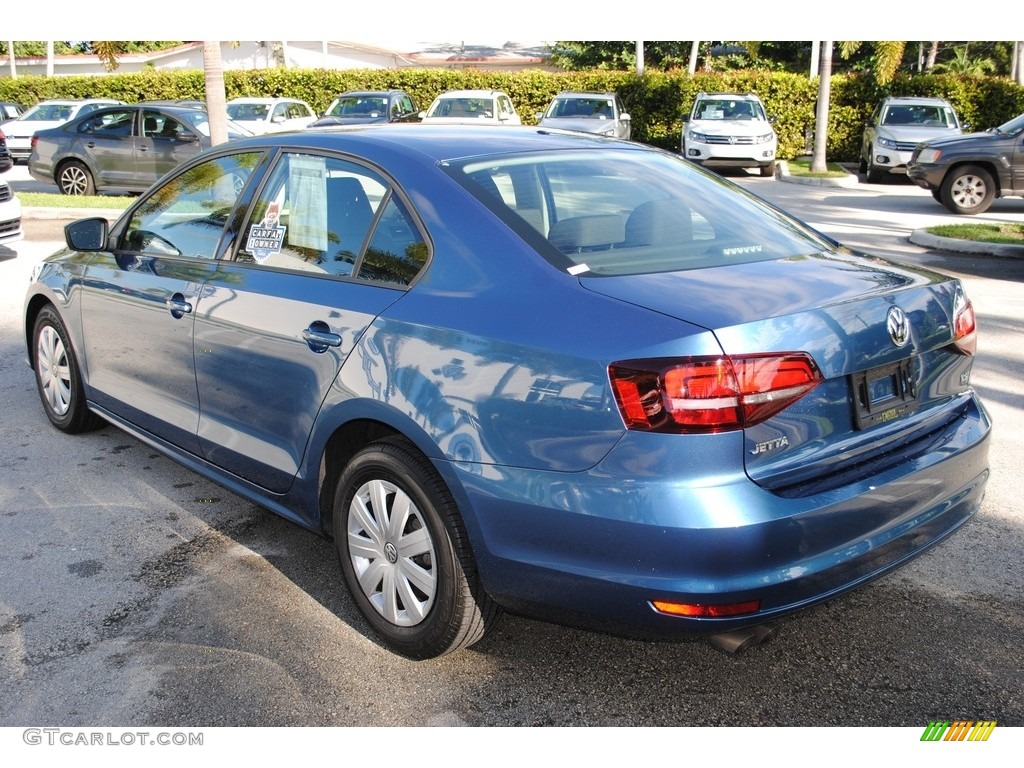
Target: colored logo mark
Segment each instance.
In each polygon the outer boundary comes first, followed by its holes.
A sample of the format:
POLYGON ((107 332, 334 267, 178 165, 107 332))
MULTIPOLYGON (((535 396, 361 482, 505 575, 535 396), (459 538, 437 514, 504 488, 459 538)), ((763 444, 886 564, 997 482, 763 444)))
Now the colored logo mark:
POLYGON ((996 721, 932 721, 928 725, 921 737, 920 741, 987 741, 996 726, 996 721))

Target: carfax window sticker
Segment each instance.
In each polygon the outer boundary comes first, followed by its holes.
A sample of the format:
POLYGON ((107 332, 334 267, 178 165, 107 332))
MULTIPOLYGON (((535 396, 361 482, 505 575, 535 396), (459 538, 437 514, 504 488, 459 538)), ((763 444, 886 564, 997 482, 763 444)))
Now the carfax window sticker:
POLYGON ((251 227, 246 248, 250 252, 257 263, 264 263, 270 256, 281 252, 286 229, 279 221, 280 209, 278 202, 271 202, 268 207, 264 218, 259 224, 255 224, 251 227))

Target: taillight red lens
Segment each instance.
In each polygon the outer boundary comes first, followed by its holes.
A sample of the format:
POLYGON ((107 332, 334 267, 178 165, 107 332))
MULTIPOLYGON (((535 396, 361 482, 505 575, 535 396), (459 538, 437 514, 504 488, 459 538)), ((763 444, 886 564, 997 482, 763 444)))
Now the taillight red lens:
POLYGON ((747 427, 766 420, 802 397, 823 380, 812 358, 804 353, 780 353, 776 354, 690 358, 667 360, 626 361, 609 366, 609 377, 626 428, 662 432, 714 432, 747 427))
POLYGON ((957 348, 964 354, 971 356, 975 354, 977 346, 977 331, 976 318, 973 306, 962 289, 958 288, 954 302, 954 342, 957 348))

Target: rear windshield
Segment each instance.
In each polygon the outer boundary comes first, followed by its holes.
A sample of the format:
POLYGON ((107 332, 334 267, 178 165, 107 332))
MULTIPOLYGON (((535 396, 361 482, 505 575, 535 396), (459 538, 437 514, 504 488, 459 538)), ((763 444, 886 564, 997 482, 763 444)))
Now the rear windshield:
POLYGON ((834 244, 734 185, 675 156, 655 150, 618 150, 610 149, 519 154, 444 164, 451 174, 555 266, 581 276, 608 276, 684 270, 805 256, 834 248, 834 244))

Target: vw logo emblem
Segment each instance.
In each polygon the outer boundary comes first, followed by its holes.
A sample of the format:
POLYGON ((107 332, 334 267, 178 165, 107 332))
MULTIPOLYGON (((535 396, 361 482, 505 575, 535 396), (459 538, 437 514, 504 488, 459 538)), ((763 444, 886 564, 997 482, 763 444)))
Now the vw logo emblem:
POLYGON ((384 554, 389 563, 395 563, 398 558, 398 554, 397 549, 393 543, 387 542, 384 548, 384 554))
POLYGON ((892 306, 888 312, 886 325, 889 336, 894 345, 901 347, 905 345, 909 339, 910 331, 909 321, 903 310, 896 306, 892 306))
POLYGON ((729 138, 729 142, 732 146, 733 145, 737 143, 737 138, 734 136, 730 136, 729 138))

